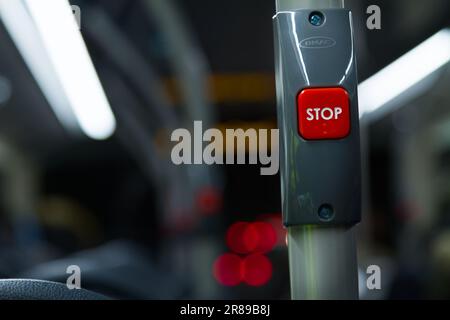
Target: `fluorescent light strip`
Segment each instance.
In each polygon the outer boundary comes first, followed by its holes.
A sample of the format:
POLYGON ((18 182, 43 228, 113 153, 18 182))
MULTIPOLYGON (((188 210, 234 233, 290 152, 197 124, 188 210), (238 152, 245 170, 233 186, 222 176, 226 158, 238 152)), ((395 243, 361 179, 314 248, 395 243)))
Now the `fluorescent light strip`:
POLYGON ((0 0, 0 16, 4 25, 22 56, 40 88, 44 94, 59 120, 69 131, 79 131, 79 127, 76 118, 64 93, 60 83, 55 74, 54 69, 48 57, 32 20, 25 6, 21 0, 0 0))
POLYGON ((433 36, 400 58, 359 85, 359 95, 360 117, 367 113, 373 112, 387 104, 426 78, 445 65, 450 61, 450 29, 444 29, 433 36))
POLYGON ((108 138, 114 133, 116 125, 115 119, 92 62, 72 12, 71 6, 67 0, 0 0, 0 14, 8 18, 6 25, 34 76, 38 82, 52 107, 60 118, 64 118, 63 123, 71 125, 67 118, 70 114, 74 115, 79 126, 88 137, 99 140, 108 138), (20 25, 24 22, 18 16, 14 17, 11 13, 13 9, 21 14, 21 18, 25 19, 27 29, 20 25), (69 106, 70 111, 62 111, 63 107, 69 106), (46 71, 43 66, 48 67, 46 71), (33 57, 37 53, 37 57, 33 57))
POLYGON ((71 7, 67 0, 23 0, 26 5, 40 35, 48 54, 75 114, 82 130, 90 137, 94 139, 106 139, 114 133, 116 122, 92 62, 73 15, 71 7))

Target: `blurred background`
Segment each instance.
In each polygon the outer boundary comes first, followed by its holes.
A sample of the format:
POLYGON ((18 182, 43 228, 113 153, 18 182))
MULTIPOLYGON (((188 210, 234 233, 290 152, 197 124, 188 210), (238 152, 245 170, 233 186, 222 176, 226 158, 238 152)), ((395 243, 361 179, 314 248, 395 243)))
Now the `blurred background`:
MULTIPOLYGON (((80 73, 77 62, 85 52, 70 51, 70 39, 59 38, 59 45, 74 55, 55 63, 48 51, 52 46, 44 31, 53 30, 58 40, 58 30, 38 18, 43 8, 10 5, 37 1, 1 0, 0 5, 0 212, 0 277, 44 279, 66 283, 68 265, 79 265, 82 272, 82 287, 114 297, 128 299, 218 299, 289 299, 289 283, 285 234, 281 221, 279 176, 260 176, 260 165, 174 166, 170 159, 170 134, 176 128, 191 128, 194 120, 203 120, 204 128, 276 128, 276 117, 272 17, 275 12, 275 0, 74 0, 69 2, 81 9, 81 32, 112 111, 91 106, 78 110, 69 108, 75 98, 62 94, 69 82, 64 80, 64 72, 80 73), (100 124, 102 115, 110 122, 100 124)), ((364 199, 363 222, 358 226, 361 297, 365 299, 450 298, 450 91, 450 61, 449 57, 425 82, 408 89, 408 93, 383 108, 366 110, 362 118, 364 177, 364 199), (382 268, 382 291, 365 291, 366 267, 375 264, 382 268)), ((353 11, 360 82, 366 80, 450 25, 450 0, 346 0, 346 6, 353 11), (374 3, 382 9, 382 30, 368 30, 366 8, 374 3)), ((448 36, 423 59, 448 56, 450 40, 448 36)), ((98 84, 78 78, 88 91, 98 84)), ((101 96, 96 100, 86 93, 83 98, 104 104, 101 96)))

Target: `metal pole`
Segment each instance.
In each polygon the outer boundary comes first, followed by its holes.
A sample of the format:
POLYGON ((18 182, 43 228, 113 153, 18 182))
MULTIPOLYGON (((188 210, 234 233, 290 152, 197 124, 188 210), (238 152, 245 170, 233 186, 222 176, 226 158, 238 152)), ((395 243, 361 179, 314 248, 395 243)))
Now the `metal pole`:
POLYGON ((288 242, 290 277, 291 279, 291 296, 293 300, 304 299, 338 299, 349 300, 358 299, 358 277, 356 251, 355 231, 354 228, 343 228, 308 226, 297 226, 288 228, 288 242))
MULTIPOLYGON (((288 228, 288 245, 291 286, 291 299, 358 299, 358 276, 355 235, 355 228, 330 226, 304 225, 300 226, 293 226, 288 228)), ((315 9, 344 8, 344 0, 276 0, 276 12, 289 11, 300 9, 315 9)))

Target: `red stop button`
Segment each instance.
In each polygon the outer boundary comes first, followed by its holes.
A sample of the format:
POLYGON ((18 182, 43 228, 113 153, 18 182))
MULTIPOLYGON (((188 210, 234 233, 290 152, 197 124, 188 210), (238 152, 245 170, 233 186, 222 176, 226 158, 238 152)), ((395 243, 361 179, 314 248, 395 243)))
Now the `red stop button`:
POLYGON ((303 90, 298 96, 298 115, 299 133, 304 139, 309 140, 341 139, 347 136, 350 132, 350 115, 349 96, 346 90, 339 88, 313 88, 303 90))

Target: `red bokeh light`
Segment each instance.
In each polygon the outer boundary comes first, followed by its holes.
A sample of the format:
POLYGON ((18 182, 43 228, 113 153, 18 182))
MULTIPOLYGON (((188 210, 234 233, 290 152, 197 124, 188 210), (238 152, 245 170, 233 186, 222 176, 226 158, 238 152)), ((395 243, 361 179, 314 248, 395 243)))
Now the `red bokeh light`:
POLYGON ((229 227, 226 236, 226 242, 228 246, 233 252, 241 254, 246 254, 251 252, 257 247, 259 238, 254 228, 249 228, 250 224, 245 222, 237 222, 229 227))
POLYGON ((226 241, 228 246, 233 252, 241 254, 258 253, 265 253, 271 251, 276 244, 277 240, 277 236, 276 232, 271 224, 266 222, 257 222, 253 223, 239 222, 232 225, 228 230, 226 236, 226 241))
POLYGON ((221 210, 222 206, 222 200, 221 193, 213 187, 206 187, 201 190, 198 194, 196 199, 197 207, 199 211, 202 215, 207 216, 213 215, 217 213, 221 210))
POLYGON ((260 254, 254 254, 246 257, 242 262, 242 273, 243 281, 247 284, 251 286, 262 286, 268 283, 272 276, 273 269, 271 261, 265 256, 260 254))
POLYGON ((264 254, 269 252, 274 248, 277 243, 279 235, 277 231, 273 225, 273 221, 258 221, 253 223, 243 222, 237 222, 230 226, 226 234, 226 241, 228 246, 235 254, 225 254, 219 257, 214 264, 214 275, 218 282, 227 286, 233 286, 237 285, 243 281, 248 285, 257 287, 265 285, 272 277, 273 268, 271 262, 264 254), (236 254, 247 255, 245 258, 241 258, 236 254))
POLYGON ((234 254, 227 253, 220 256, 215 262, 213 268, 213 274, 217 281, 221 284, 225 286, 235 286, 241 283, 242 279, 242 259, 238 256, 234 254))
POLYGON ((277 213, 279 214, 271 214, 261 215, 260 219, 266 222, 271 224, 277 236, 277 241, 276 245, 279 246, 284 246, 287 235, 286 229, 283 226, 281 213, 277 213))
POLYGON ((253 228, 254 232, 252 233, 256 234, 257 239, 257 243, 256 247, 251 251, 254 253, 267 253, 273 249, 277 242, 277 235, 273 227, 270 223, 264 222, 256 222, 249 225, 248 230, 253 228))

